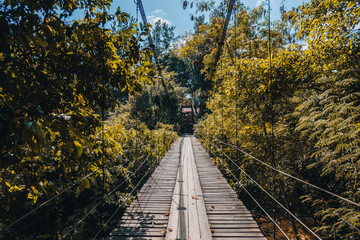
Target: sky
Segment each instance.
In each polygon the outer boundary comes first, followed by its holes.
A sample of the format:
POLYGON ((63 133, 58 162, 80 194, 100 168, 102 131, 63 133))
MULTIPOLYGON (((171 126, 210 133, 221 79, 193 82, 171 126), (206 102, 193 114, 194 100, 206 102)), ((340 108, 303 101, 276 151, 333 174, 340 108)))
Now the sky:
MULTIPOLYGON (((175 26, 175 34, 182 36, 185 32, 193 30, 193 23, 190 19, 190 15, 196 11, 188 8, 185 10, 183 9, 182 4, 182 0, 142 0, 146 16, 147 16, 148 22, 153 23, 159 19, 167 23, 171 26, 175 26)), ((282 1, 284 3, 285 9, 289 10, 293 7, 299 6, 303 1, 301 0, 271 0, 271 20, 279 19, 280 15, 279 9, 282 1)), ((113 13, 119 5, 121 10, 122 11, 129 13, 136 18, 136 5, 133 0, 114 0, 111 9, 113 13)), ((241 2, 246 6, 252 8, 261 4, 265 0, 242 0, 241 2)), ((138 16, 139 22, 141 19, 140 12, 138 16)), ((218 5, 222 0, 216 0, 218 5)), ((304 0, 307 2, 310 0, 304 0)), ((210 13, 205 13, 207 15, 210 13)))

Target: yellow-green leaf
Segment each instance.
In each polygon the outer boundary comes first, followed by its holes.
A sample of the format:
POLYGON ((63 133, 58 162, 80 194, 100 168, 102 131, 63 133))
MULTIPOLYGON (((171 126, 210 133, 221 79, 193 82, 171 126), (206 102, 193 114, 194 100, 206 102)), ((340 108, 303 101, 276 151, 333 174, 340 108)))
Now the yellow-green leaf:
POLYGON ((83 149, 82 145, 79 143, 81 142, 75 141, 74 140, 74 144, 76 148, 77 152, 77 156, 78 158, 82 155, 83 149))

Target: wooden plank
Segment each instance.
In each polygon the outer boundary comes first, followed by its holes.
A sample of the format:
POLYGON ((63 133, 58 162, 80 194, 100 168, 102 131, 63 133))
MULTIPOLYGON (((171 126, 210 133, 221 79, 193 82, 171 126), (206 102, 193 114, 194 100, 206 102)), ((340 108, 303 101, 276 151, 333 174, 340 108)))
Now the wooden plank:
POLYGON ((203 191, 200 184, 200 181, 194 155, 193 149, 191 149, 191 153, 192 159, 193 159, 191 169, 192 167, 192 172, 194 179, 194 188, 195 194, 198 199, 197 198, 196 202, 197 209, 199 216, 200 239, 211 239, 212 237, 208 219, 207 217, 206 208, 204 200, 203 191))
POLYGON ((187 167, 186 165, 187 170, 188 180, 188 189, 189 193, 188 197, 189 211, 188 209, 189 227, 189 238, 192 239, 201 239, 202 237, 200 233, 200 219, 204 217, 205 216, 199 216, 198 207, 198 205, 204 204, 204 203, 200 201, 203 200, 201 196, 197 196, 197 194, 195 190, 196 188, 195 184, 196 180, 195 178, 198 178, 197 174, 194 174, 194 169, 197 173, 195 162, 194 164, 194 158, 190 139, 188 137, 187 140, 187 167))
POLYGON ((174 197, 177 193, 180 197, 180 206, 176 209, 172 207, 169 220, 168 230, 172 228, 173 232, 167 232, 166 239, 170 240, 179 239, 211 239, 211 234, 206 213, 206 209, 202 195, 202 191, 199 180, 191 142, 190 138, 185 138, 183 143, 182 154, 180 162, 178 174, 179 190, 174 192, 174 197), (173 212, 174 209, 177 212, 173 212))
MULTIPOLYGON (((124 237, 118 236, 112 236, 108 237, 108 240, 139 240, 139 238, 139 237, 134 237, 128 236, 124 237)), ((161 237, 152 237, 151 240, 162 240, 165 238, 161 237)), ((140 238, 141 239, 148 239, 146 238, 140 238)))
POLYGON ((212 236, 215 238, 216 237, 222 237, 220 238, 229 237, 233 237, 233 238, 237 237, 239 239, 246 237, 252 237, 254 239, 262 239, 266 240, 266 239, 260 231, 255 232, 251 232, 247 233, 246 232, 240 233, 234 233, 230 232, 224 233, 218 233, 215 231, 214 231, 212 236))
POLYGON ((191 138, 193 146, 196 163, 204 197, 207 215, 211 230, 213 239, 241 239, 264 240, 266 239, 261 232, 257 224, 254 220, 251 214, 237 197, 237 195, 230 186, 220 172, 211 161, 208 155, 197 140, 195 138, 191 138))
POLYGON ((172 195, 175 185, 176 176, 180 146, 180 139, 176 142, 175 142, 166 155, 151 177, 139 192, 137 197, 127 209, 118 225, 110 234, 111 235, 107 238, 112 240, 127 239, 163 239, 166 234, 168 220, 171 203, 172 195))
POLYGON ((244 236, 234 236, 236 237, 230 236, 223 236, 217 237, 219 236, 214 236, 213 239, 216 240, 254 240, 263 239, 263 238, 255 236, 254 237, 244 236))
MULTIPOLYGON (((176 239, 176 237, 178 230, 178 225, 179 211, 178 211, 180 199, 180 182, 177 180, 176 181, 174 189, 174 193, 172 199, 168 224, 166 239, 176 239)), ((178 179, 180 178, 180 173, 178 170, 177 174, 177 178, 175 179, 178 179)), ((178 164, 182 164, 181 162, 178 164)))
POLYGON ((237 197, 237 193, 232 189, 220 172, 214 165, 200 143, 193 137, 185 137, 174 144, 152 176, 140 191, 137 198, 124 213, 123 217, 111 234, 108 239, 114 240, 127 239, 163 239, 172 240, 179 239, 183 240, 192 239, 209 239, 266 240, 257 224, 248 210, 237 197))

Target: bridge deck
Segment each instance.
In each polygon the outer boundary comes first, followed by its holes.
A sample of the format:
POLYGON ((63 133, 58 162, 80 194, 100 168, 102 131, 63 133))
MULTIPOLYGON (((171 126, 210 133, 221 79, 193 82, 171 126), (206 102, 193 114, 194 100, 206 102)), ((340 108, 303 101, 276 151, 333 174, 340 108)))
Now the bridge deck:
POLYGON ((138 197, 128 208, 114 230, 110 233, 109 240, 132 239, 197 239, 239 239, 244 240, 265 239, 253 217, 240 200, 220 172, 212 162, 200 143, 193 137, 184 137, 175 142, 151 177, 139 192, 138 197))

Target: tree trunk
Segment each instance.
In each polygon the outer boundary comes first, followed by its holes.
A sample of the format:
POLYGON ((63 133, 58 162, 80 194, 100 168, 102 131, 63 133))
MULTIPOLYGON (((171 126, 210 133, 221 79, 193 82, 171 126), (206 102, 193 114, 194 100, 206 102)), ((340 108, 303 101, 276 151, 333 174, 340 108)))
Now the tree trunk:
MULTIPOLYGON (((283 185, 284 185, 283 181, 282 181, 279 179, 278 181, 281 193, 282 193, 283 199, 284 199, 286 208, 290 211, 291 211, 290 209, 290 205, 285 192, 284 189, 283 185)), ((290 215, 291 224, 292 222, 292 227, 296 237, 296 240, 300 240, 299 236, 298 235, 298 231, 296 225, 295 219, 291 216, 290 215)))

